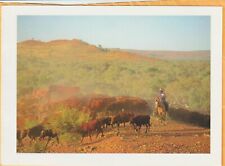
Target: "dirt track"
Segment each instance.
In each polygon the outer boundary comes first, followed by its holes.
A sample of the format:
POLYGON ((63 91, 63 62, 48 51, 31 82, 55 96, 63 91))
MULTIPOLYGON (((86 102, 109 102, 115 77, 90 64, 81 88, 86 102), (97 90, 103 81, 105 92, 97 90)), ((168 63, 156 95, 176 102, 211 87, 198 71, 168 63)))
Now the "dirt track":
POLYGON ((158 120, 154 120, 150 130, 146 135, 143 127, 140 134, 137 134, 132 127, 128 125, 125 127, 121 126, 120 133, 117 137, 116 132, 117 132, 116 128, 112 129, 110 128, 105 131, 105 136, 96 139, 94 135, 91 142, 90 138, 85 138, 82 144, 80 143, 72 143, 70 144, 66 143, 62 143, 59 145, 55 144, 49 145, 47 152, 63 152, 94 153, 210 153, 210 129, 207 129, 190 125, 180 123, 173 121, 168 121, 167 124, 161 124, 158 120))

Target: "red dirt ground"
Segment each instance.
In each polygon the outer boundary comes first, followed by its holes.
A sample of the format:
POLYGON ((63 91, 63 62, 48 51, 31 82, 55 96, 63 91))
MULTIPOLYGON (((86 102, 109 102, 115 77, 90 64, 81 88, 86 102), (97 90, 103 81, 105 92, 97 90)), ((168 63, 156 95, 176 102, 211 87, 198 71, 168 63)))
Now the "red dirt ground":
MULTIPOLYGON (((147 134, 144 133, 145 129, 143 127, 140 134, 137 134, 132 127, 127 124, 126 127, 120 126, 120 133, 117 137, 116 132, 118 131, 114 128, 109 127, 104 133, 104 137, 95 138, 95 134, 92 138, 92 142, 87 136, 82 143, 78 142, 78 141, 73 143, 61 142, 58 145, 54 140, 49 144, 45 152, 58 153, 210 153, 210 129, 207 129, 190 125, 179 123, 171 120, 166 123, 168 124, 163 124, 154 118, 150 130, 147 134)), ((26 141, 24 146, 28 145, 26 141)))

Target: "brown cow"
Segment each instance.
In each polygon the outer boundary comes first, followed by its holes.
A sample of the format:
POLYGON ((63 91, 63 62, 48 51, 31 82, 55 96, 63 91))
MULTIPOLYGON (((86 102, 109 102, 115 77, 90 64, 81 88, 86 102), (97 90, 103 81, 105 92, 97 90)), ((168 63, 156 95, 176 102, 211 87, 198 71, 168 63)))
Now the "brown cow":
POLYGON ((97 131, 96 139, 98 137, 99 133, 103 134, 100 136, 104 136, 102 128, 102 124, 100 120, 97 120, 95 119, 90 121, 86 123, 84 123, 84 124, 80 126, 81 127, 77 129, 77 132, 81 134, 82 138, 81 139, 81 143, 82 143, 85 136, 89 136, 91 141, 92 141, 91 135, 95 132, 97 131))

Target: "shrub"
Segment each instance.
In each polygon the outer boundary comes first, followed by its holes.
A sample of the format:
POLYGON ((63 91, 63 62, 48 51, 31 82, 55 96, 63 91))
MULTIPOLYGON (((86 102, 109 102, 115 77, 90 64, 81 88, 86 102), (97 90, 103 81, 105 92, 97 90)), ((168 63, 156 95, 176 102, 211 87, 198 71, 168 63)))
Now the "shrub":
POLYGON ((79 111, 78 109, 70 108, 64 106, 60 106, 57 110, 56 112, 56 116, 55 114, 54 117, 49 120, 49 125, 50 123, 51 127, 57 130, 61 130, 60 131, 63 135, 65 132, 69 132, 75 128, 79 126, 83 123, 88 121, 89 119, 89 114, 79 111))
POLYGON ((77 135, 73 133, 62 133, 64 134, 60 135, 60 142, 64 142, 71 143, 77 142, 80 138, 79 135, 77 135))
POLYGON ((27 119, 25 122, 25 128, 28 129, 33 127, 39 124, 39 122, 35 120, 33 120, 27 119))

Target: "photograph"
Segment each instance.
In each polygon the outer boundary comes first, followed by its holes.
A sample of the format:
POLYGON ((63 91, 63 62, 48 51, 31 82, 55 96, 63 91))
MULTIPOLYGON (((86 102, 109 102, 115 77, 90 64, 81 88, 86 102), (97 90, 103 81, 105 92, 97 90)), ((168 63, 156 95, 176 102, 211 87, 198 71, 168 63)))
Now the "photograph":
POLYGON ((24 153, 28 152, 37 153, 43 152, 74 153, 210 153, 210 16, 204 16, 17 16, 17 152, 24 153))
POLYGON ((71 165, 77 164, 85 166, 106 166, 124 165, 135 166, 139 164, 146 166, 150 164, 164 166, 170 164, 187 166, 192 165, 221 166, 222 154, 222 22, 222 8, 216 7, 126 7, 118 6, 114 7, 86 6, 67 7, 37 6, 7 6, 2 8, 2 73, 1 138, 2 161, 3 165, 52 165, 56 166, 64 164, 71 165))

